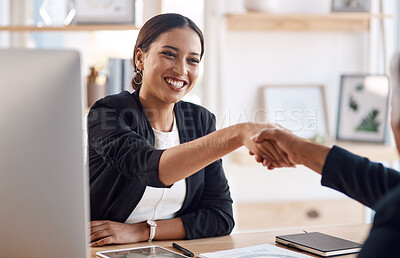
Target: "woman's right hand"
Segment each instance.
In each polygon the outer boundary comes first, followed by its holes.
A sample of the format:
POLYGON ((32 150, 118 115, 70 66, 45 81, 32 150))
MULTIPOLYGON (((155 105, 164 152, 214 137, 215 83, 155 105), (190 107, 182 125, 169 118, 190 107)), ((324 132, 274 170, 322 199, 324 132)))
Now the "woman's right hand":
POLYGON ((90 247, 97 247, 112 244, 125 244, 134 243, 146 240, 149 234, 149 230, 147 224, 145 223, 129 224, 106 220, 102 220, 98 221, 90 221, 90 229, 91 233, 90 237, 91 242, 90 247))
POLYGON ((277 145, 274 141, 264 141, 262 144, 258 143, 252 139, 252 136, 260 132, 261 130, 275 128, 276 126, 270 124, 252 123, 244 123, 240 125, 240 134, 243 144, 248 148, 250 155, 257 155, 255 156, 262 160, 256 160, 259 162, 263 162, 263 165, 269 167, 273 168, 286 167, 294 167, 295 164, 290 161, 287 154, 280 148, 277 145))

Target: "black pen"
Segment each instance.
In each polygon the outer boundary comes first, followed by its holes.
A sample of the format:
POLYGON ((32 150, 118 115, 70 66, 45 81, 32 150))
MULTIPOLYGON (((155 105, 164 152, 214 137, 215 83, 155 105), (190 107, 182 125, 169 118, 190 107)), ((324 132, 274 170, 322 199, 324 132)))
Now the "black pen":
POLYGON ((172 246, 177 249, 183 252, 183 254, 189 257, 194 257, 194 254, 190 251, 187 249, 186 249, 183 247, 175 243, 172 243, 172 246))

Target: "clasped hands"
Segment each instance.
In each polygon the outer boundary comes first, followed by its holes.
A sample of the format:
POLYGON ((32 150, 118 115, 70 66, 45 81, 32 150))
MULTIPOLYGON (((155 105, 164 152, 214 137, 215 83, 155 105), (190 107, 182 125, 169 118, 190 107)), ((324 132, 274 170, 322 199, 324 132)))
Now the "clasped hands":
POLYGON ((299 157, 301 153, 301 142, 305 141, 305 140, 295 135, 290 131, 282 126, 266 124, 267 125, 253 124, 248 124, 249 128, 247 134, 248 139, 244 139, 244 144, 248 149, 250 155, 254 156, 255 160, 270 170, 277 168, 288 167, 294 167, 301 162, 299 157))

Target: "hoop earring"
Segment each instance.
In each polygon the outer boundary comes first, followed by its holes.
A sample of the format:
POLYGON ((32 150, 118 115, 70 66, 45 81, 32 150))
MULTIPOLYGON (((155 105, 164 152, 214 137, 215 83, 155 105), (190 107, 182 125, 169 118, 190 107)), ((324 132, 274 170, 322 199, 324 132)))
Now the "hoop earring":
POLYGON ((139 85, 141 84, 143 80, 143 76, 140 70, 137 68, 137 72, 136 70, 134 77, 133 78, 134 83, 138 85, 139 85), (137 82, 136 79, 136 74, 139 74, 140 76, 140 82, 137 82))

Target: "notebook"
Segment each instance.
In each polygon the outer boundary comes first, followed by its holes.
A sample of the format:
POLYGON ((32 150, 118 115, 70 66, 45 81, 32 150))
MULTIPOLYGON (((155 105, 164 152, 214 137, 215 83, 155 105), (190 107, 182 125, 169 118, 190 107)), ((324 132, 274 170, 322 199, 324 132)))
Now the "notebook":
POLYGON ((361 244, 336 237, 317 232, 310 232, 308 233, 294 234, 288 235, 276 236, 276 242, 287 246, 296 248, 305 251, 318 255, 326 257, 338 255, 342 255, 347 254, 356 253, 360 251, 362 246, 361 244))

